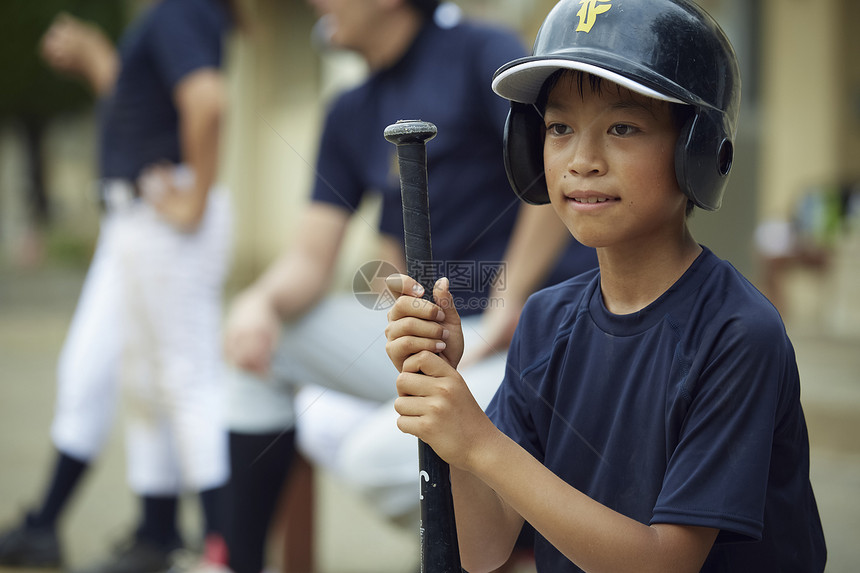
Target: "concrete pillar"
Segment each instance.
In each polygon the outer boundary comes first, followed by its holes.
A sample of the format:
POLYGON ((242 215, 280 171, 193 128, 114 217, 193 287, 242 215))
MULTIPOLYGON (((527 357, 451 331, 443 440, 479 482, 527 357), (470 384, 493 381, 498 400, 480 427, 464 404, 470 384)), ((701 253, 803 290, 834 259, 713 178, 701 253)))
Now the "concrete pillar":
POLYGON ((860 36, 857 32, 857 24, 860 20, 860 3, 855 0, 842 0, 838 17, 840 45, 837 62, 836 75, 843 82, 840 91, 840 109, 839 116, 843 121, 837 124, 839 128, 837 133, 841 139, 839 146, 839 157, 840 171, 843 177, 850 181, 860 181, 860 36))
POLYGON ((229 51, 231 107, 223 149, 224 165, 221 178, 230 186, 235 210, 235 230, 233 276, 239 282, 245 282, 254 276, 289 243, 294 234, 295 223, 309 188, 322 112, 318 92, 319 58, 311 48, 310 31, 315 18, 306 2, 272 2, 264 0, 249 0, 243 4, 249 29, 235 37, 229 51))
POLYGON ((760 214, 761 218, 788 218, 797 196, 806 186, 831 181, 838 171, 839 153, 837 134, 843 124, 840 119, 838 58, 841 0, 817 0, 813 2, 764 0, 763 27, 761 153, 760 187, 761 193, 760 214))

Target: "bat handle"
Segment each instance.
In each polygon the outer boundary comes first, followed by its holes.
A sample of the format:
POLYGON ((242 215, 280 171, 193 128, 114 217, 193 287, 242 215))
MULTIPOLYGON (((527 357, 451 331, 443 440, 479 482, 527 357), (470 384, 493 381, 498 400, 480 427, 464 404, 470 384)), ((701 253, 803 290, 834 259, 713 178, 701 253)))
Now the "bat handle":
POLYGON ((428 122, 417 120, 401 120, 385 128, 384 137, 396 145, 400 175, 404 228, 404 243, 408 274, 424 286, 426 299, 432 300, 432 288, 436 278, 432 266, 433 257, 431 245, 427 175, 426 142, 432 139, 437 133, 436 126, 428 122))
MULTIPOLYGON (((424 298, 431 300, 435 278, 431 245, 427 175, 426 142, 436 136, 436 127, 431 123, 418 120, 402 120, 387 127, 384 132, 385 138, 396 145, 399 165, 404 225, 404 242, 408 274, 423 285, 425 290, 424 298)), ((461 573, 461 568, 450 480, 449 465, 428 445, 419 439, 420 515, 420 560, 422 573, 461 573)))

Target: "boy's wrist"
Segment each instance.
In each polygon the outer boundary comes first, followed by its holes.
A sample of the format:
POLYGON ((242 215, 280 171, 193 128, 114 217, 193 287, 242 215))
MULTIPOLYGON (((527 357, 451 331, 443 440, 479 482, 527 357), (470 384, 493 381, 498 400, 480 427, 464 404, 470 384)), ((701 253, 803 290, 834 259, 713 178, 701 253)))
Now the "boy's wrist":
POLYGON ((506 453, 508 444, 514 444, 506 435, 496 428, 492 421, 487 418, 487 429, 479 439, 472 442, 471 450, 466 459, 465 470, 486 482, 485 476, 493 475, 507 464, 508 460, 506 453))

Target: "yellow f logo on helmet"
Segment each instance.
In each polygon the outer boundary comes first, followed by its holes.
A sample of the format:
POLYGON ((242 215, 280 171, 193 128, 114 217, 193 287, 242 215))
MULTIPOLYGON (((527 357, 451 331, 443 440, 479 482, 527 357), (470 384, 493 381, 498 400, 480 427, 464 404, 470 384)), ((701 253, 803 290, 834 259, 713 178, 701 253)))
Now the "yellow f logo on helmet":
POLYGON ((594 24, 598 15, 609 11, 611 7, 610 0, 580 0, 581 7, 577 14, 579 21, 576 31, 583 31, 589 33, 594 24))

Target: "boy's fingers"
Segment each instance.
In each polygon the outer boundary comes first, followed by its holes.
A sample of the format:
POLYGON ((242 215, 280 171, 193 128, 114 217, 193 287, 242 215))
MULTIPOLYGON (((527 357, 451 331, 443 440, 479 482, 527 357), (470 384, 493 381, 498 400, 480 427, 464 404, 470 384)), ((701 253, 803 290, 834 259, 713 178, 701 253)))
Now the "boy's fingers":
POLYGON ((441 352, 445 349, 447 345, 444 341, 410 336, 404 336, 387 342, 386 347, 386 351, 389 356, 407 357, 422 351, 426 351, 436 353, 441 352))
MULTIPOLYGON (((425 385, 426 377, 420 373, 408 372, 404 371, 397 376, 396 383, 396 387, 399 398, 396 400, 400 401, 402 397, 423 397, 425 393, 426 383, 425 385)), ((401 411, 397 410, 402 415, 408 415, 401 411)))
POLYGON ((389 322, 386 327, 385 332, 387 339, 391 341, 403 337, 413 337, 433 339, 443 341, 447 339, 449 335, 448 330, 441 324, 435 320, 423 319, 410 316, 405 316, 389 322))
POLYGON ((401 319, 410 317, 430 321, 441 322, 445 320, 445 314, 436 304, 421 298, 414 298, 413 296, 401 295, 395 301, 388 314, 389 322, 393 322, 401 319))
POLYGON ((422 285, 407 275, 401 274, 392 274, 385 279, 386 285, 394 294, 421 298, 424 293, 424 289, 422 285))
POLYGON ((404 360, 402 371, 406 373, 410 372, 415 373, 419 372, 427 376, 434 377, 442 377, 451 374, 453 369, 445 360, 433 352, 427 350, 423 350, 410 356, 404 360))
POLYGON ((405 396, 399 396, 394 403, 394 408, 397 413, 402 416, 417 416, 421 414, 420 399, 415 398, 414 396, 407 395, 405 396))

